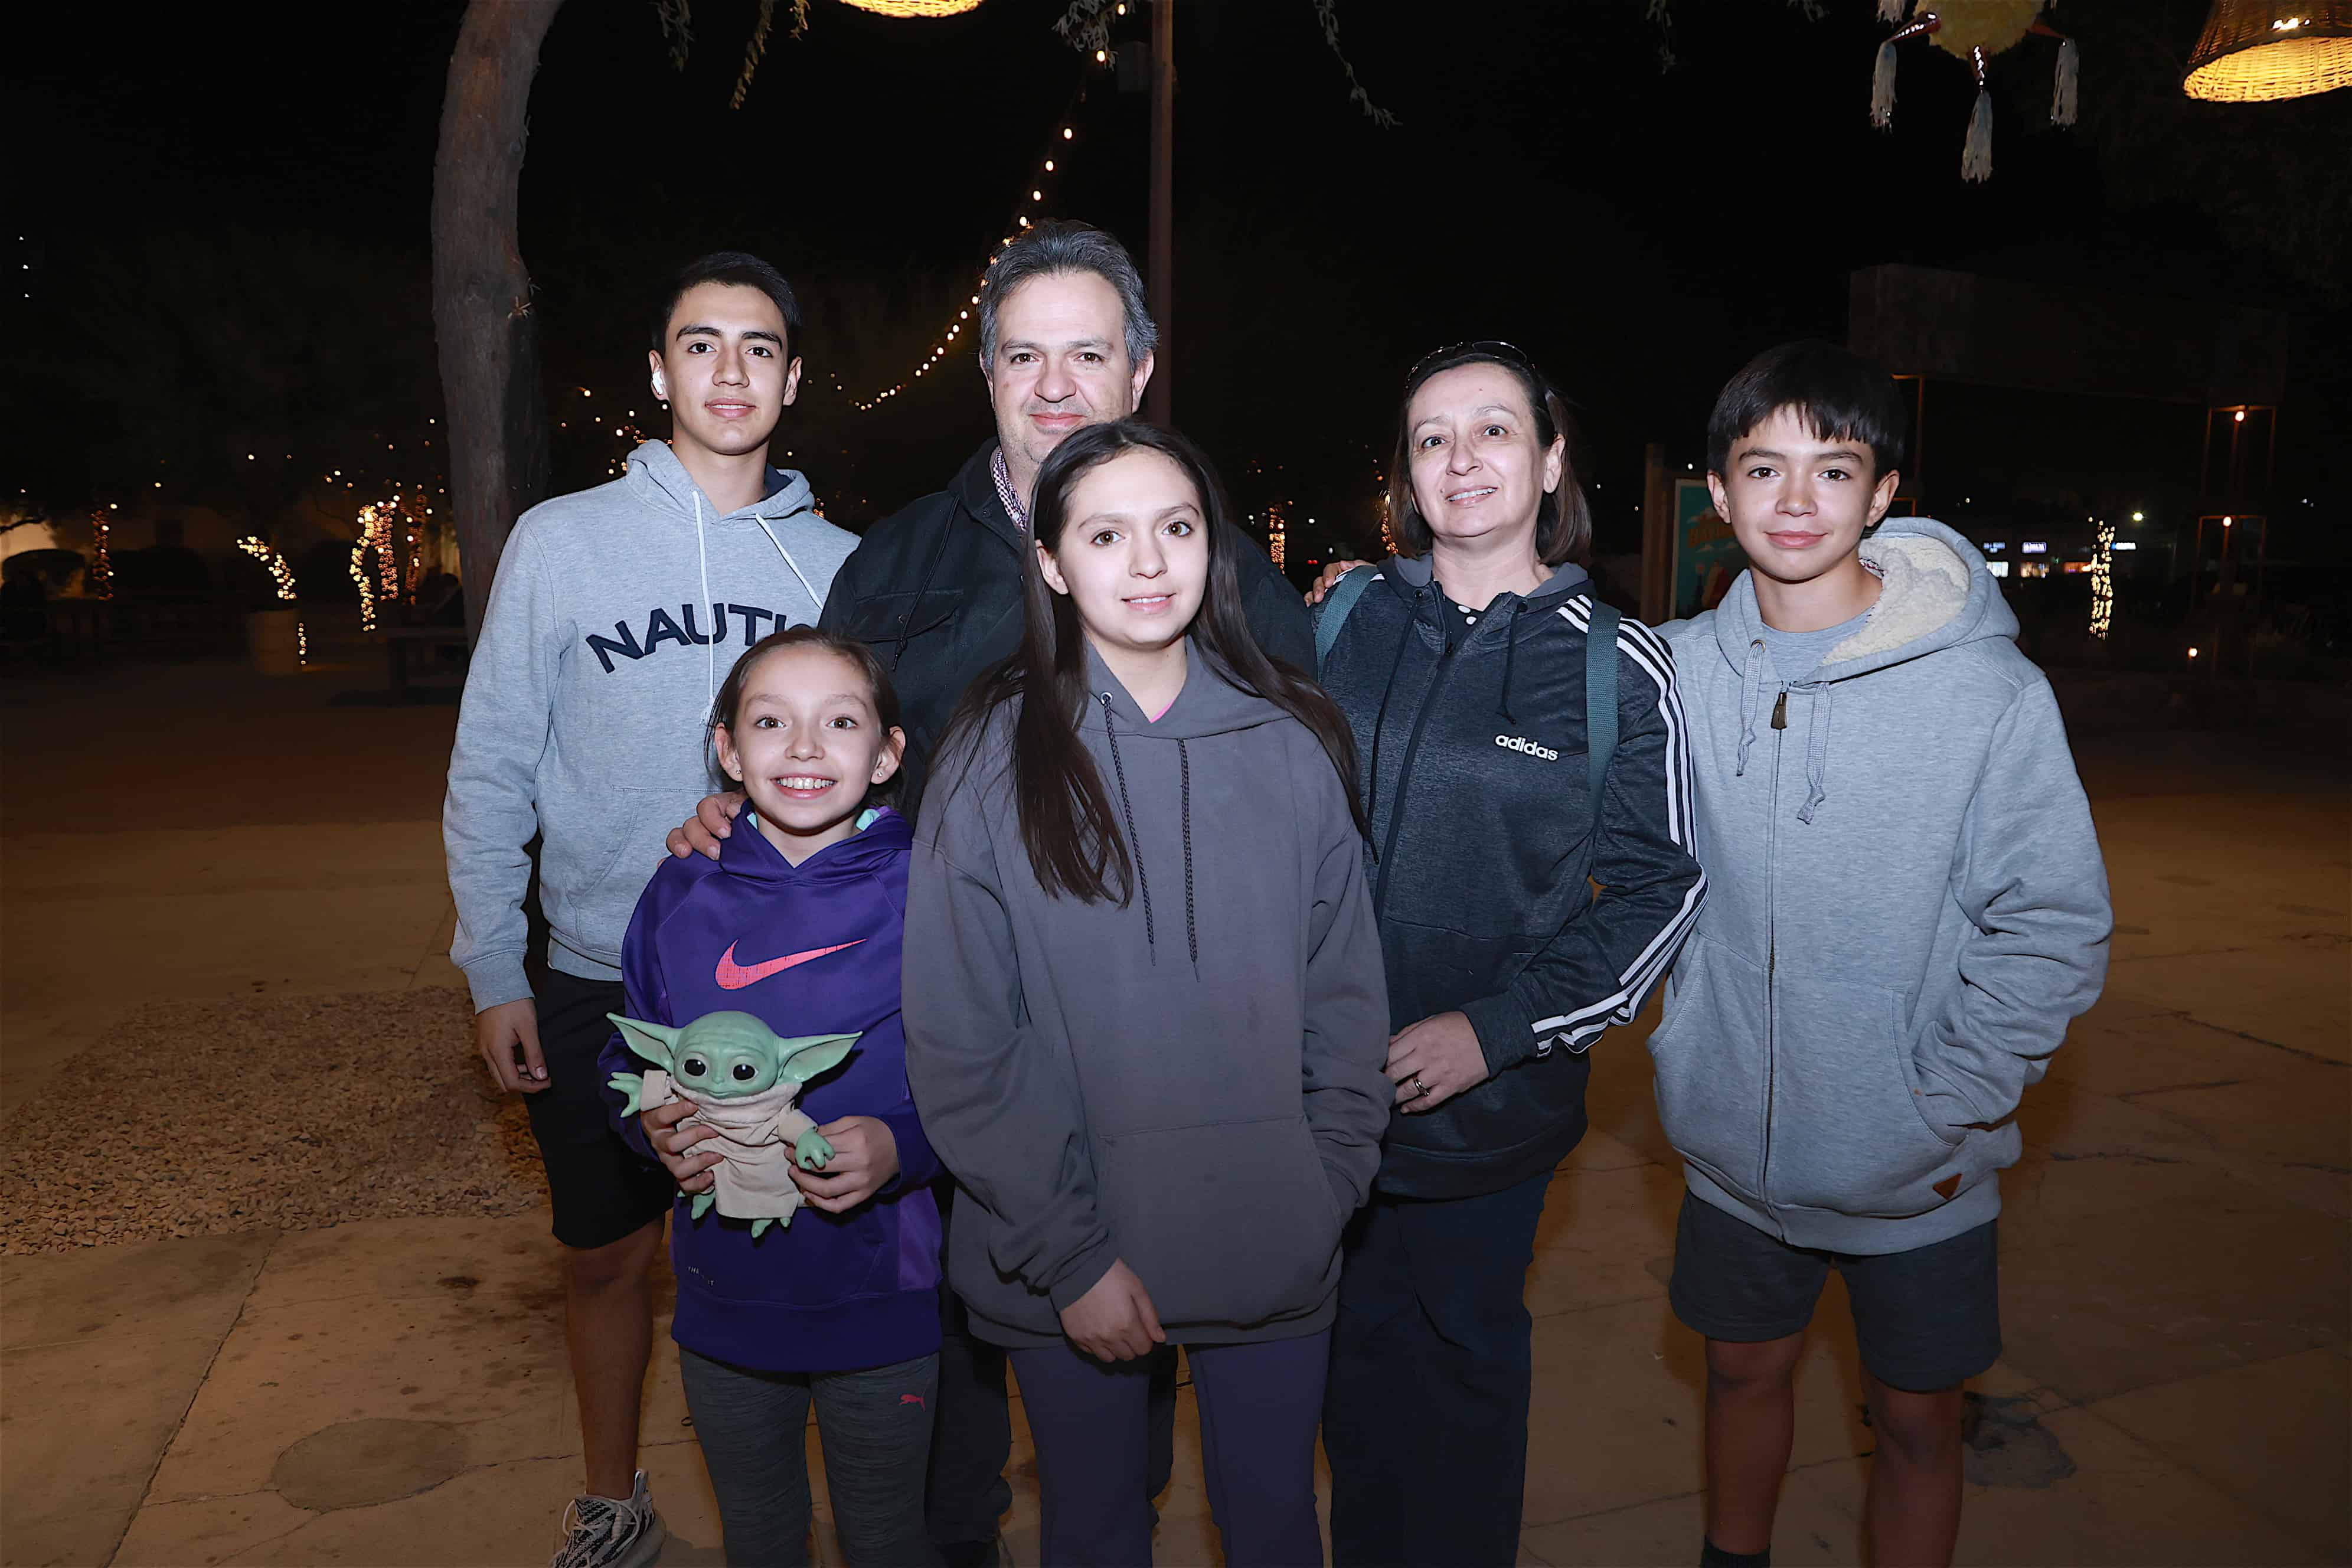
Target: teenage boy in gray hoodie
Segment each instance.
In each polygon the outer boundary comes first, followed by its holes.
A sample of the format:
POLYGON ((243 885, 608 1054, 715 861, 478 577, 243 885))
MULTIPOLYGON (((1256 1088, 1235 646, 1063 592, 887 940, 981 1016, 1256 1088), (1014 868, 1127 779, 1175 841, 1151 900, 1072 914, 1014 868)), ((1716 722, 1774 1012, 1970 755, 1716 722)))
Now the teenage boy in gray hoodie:
POLYGON ((639 445, 622 479, 539 505, 518 521, 503 552, 466 687, 445 802, 445 845, 457 921, 451 958, 467 974, 477 1013, 477 1044, 503 1089, 524 1093, 550 1180, 555 1238, 565 1247, 566 1325, 583 1434, 587 1484, 568 1512, 556 1568, 651 1563, 665 1536, 635 1464, 640 1391, 651 1348, 650 1270, 676 1184, 663 1169, 636 1158, 610 1131, 597 1068, 612 1014, 625 1011, 619 957, 630 915, 663 854, 663 837, 710 786, 705 726, 714 692, 740 651, 773 629, 816 622, 835 572, 857 542, 816 515, 806 479, 766 464, 771 437, 799 386, 801 313, 787 280, 759 258, 730 251, 691 262, 658 300, 649 359, 652 394, 671 406, 673 439, 639 445), (540 838, 539 888, 551 934, 543 963, 528 953, 524 907, 533 837, 540 838))
POLYGON ((1707 1337, 1706 1564, 1763 1568, 1792 1436, 1792 1373, 1829 1268, 1842 1270, 1851 1296, 1877 1444, 1866 1512, 1873 1558, 1880 1563, 1949 1563, 1960 1506, 1961 1383, 1989 1367, 2000 1351, 1996 1290, 1997 1172, 2020 1157, 2017 1104, 2103 983, 2111 921, 2103 859, 2049 682, 2014 645, 2017 624, 1976 548, 1939 522, 1885 517, 1896 488, 1908 416, 1885 371, 1824 342, 1769 350, 1730 381, 1709 422, 1710 489, 1750 563, 1717 609, 1668 627, 1692 733, 1700 856, 1713 892, 1674 974, 1652 1047, 1659 1115, 1687 1171, 1670 1300, 1678 1318, 1707 1337))

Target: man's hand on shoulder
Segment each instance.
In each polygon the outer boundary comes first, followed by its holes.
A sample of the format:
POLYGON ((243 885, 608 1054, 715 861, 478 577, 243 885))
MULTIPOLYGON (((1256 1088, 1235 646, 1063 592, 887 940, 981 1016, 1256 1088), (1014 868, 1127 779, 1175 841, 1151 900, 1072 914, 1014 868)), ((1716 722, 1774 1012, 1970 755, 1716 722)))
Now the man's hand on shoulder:
POLYGON ((707 795, 698 804, 696 815, 667 836, 667 851, 675 858, 685 858, 698 853, 715 861, 719 858, 721 842, 730 835, 733 818, 741 811, 746 798, 743 793, 737 791, 707 795))
POLYGON ((1370 563, 1360 560, 1334 561, 1327 565, 1304 596, 1309 605, 1320 605, 1339 581, 1350 570, 1370 563))

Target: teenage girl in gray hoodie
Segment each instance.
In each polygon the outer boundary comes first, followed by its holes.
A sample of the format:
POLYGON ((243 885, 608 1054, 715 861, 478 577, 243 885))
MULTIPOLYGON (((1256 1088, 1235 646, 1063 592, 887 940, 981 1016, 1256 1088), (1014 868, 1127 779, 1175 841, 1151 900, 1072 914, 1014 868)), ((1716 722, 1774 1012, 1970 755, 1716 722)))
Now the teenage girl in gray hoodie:
POLYGON ((979 1336, 1009 1348, 1041 1462, 1045 1563, 1148 1564, 1145 1352, 1160 1342, 1189 1347, 1212 1506, 1229 1565, 1320 1563, 1312 1468, 1344 1223, 1366 1197, 1393 1091, 1384 1075, 1389 1015, 1344 721, 1304 676, 1268 660, 1250 637, 1208 465, 1183 438, 1130 421, 1081 430, 1055 449, 1037 484, 1023 649, 973 686, 949 733, 910 874, 905 987, 908 1075, 928 1131, 974 1210, 950 1229, 949 1270, 979 1336))

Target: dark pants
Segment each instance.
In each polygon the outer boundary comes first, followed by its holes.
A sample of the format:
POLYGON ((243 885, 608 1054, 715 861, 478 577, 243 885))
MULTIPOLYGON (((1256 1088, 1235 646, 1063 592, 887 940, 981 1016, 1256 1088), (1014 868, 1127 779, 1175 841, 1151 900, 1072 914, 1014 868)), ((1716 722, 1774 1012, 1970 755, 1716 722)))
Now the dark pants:
POLYGON ((1324 1418, 1324 1444, 1332 1473, 1332 1555, 1345 1568, 1508 1568, 1517 1562, 1525 1480, 1531 1364, 1531 1320, 1523 1300, 1534 1236, 1552 1173, 1547 1172, 1501 1192, 1459 1200, 1415 1201, 1376 1195, 1349 1228, 1324 1418))
MULTIPOLYGON (((1263 1343, 1189 1346, 1207 1496, 1222 1540, 1226 1568, 1320 1568, 1323 1560, 1314 1486, 1314 1445, 1328 1361, 1328 1332, 1263 1343)), ((1044 1568, 1150 1568, 1152 1522, 1144 1490, 1150 1455, 1151 1373, 1146 1360, 1106 1365, 1065 1344, 1010 1352, 1036 1447, 1041 1477, 1041 1563, 1044 1568)))
MULTIPOLYGON (((994 1539, 1013 1497, 1003 1476, 1012 1450, 1005 1350, 973 1337, 964 1304, 941 1282, 942 1343, 939 1354, 939 1382, 927 1492, 927 1526, 934 1541, 945 1545, 994 1539)), ((1157 1348, 1150 1358, 1150 1409, 1148 1427, 1147 1500, 1166 1491, 1171 1475, 1178 1361, 1175 1346, 1157 1348)), ((954 1199, 951 1185, 943 1183, 939 1190, 943 1222, 952 1225, 954 1199)))
POLYGON ((924 1458, 929 1445, 935 1369, 930 1355, 869 1370, 790 1374, 740 1368, 680 1347, 681 1381, 719 1509, 729 1568, 802 1568, 811 1561, 808 1545, 812 1502, 803 1437, 813 1401, 823 1448, 830 1507, 844 1554, 856 1568, 919 1568, 936 1561, 921 1521, 924 1458))

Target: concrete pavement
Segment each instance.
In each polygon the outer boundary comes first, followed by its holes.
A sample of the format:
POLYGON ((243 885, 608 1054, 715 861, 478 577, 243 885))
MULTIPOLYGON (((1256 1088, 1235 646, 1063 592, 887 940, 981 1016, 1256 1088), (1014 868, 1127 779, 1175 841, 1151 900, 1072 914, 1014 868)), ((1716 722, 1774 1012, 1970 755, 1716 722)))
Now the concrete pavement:
MULTIPOLYGON (((2351 1563, 2352 1127, 2347 1090, 2352 887, 2342 757, 2241 735, 2103 736, 2082 747, 2119 910, 2113 979, 2023 1110, 2028 1157, 2003 1183, 2004 1359, 1980 1384, 1959 1560, 1975 1564, 2351 1563)), ((457 1212, 93 1247, 0 1259, 0 1561, 8 1563, 499 1563, 542 1562, 579 1472, 551 1245, 539 1208, 502 1216, 457 1212)), ((140 1008, 454 987, 436 817, 453 710, 338 705, 372 669, 263 683, 232 668, 127 667, 1 681, 1 1103, 7 1120, 104 1114, 77 1086, 140 1008)), ((1545 1564, 1689 1563, 1697 1553, 1701 1354, 1664 1303, 1679 1181, 1650 1107, 1647 1058, 1633 1031, 1598 1047, 1591 1136, 1558 1175, 1529 1286, 1538 1363, 1524 1558, 1545 1564)), ((1840 1286, 1823 1302, 1801 1386, 1797 1449, 1775 1547, 1784 1563, 1856 1562, 1868 1432, 1840 1286)), ((677 1540, 666 1563, 718 1563, 716 1521, 666 1337, 649 1382, 646 1464, 677 1540)), ((1187 1398, 1159 1561, 1214 1563, 1187 1398)), ((1015 1458, 1014 1561, 1035 1562, 1035 1476, 1024 1439, 1015 1458)))

